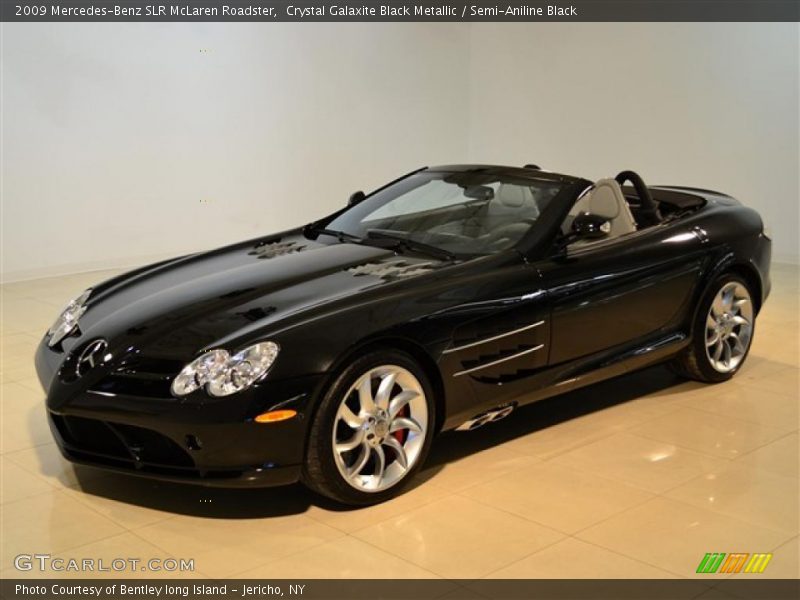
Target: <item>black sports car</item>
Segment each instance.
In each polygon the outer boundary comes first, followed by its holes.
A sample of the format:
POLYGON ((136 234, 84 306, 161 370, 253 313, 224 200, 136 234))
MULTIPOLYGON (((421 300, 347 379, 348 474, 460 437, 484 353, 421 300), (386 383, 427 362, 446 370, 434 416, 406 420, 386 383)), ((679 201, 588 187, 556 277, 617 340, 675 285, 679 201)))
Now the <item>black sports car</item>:
POLYGON ((349 504, 376 503, 396 494, 422 464, 436 432, 472 429, 504 417, 516 407, 666 360, 687 377, 709 382, 726 381, 741 367, 752 341, 755 318, 768 293, 771 243, 756 212, 719 192, 670 186, 647 187, 633 171, 595 182, 543 171, 531 165, 524 168, 489 166, 448 166, 419 169, 367 195, 357 191, 343 210, 301 228, 144 267, 97 285, 69 304, 42 341, 36 355, 37 372, 45 390, 53 432, 64 455, 72 461, 150 477, 225 486, 263 486, 302 481, 320 493, 349 504))

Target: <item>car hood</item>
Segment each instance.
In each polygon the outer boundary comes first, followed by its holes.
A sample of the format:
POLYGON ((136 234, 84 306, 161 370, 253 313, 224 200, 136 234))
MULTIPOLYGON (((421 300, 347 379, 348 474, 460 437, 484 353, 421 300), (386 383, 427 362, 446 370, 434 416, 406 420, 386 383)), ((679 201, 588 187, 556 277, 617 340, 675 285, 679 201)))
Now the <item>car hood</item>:
POLYGON ((423 276, 450 263, 432 258, 398 255, 392 250, 351 243, 326 244, 308 239, 298 231, 281 236, 243 243, 146 267, 96 286, 88 302, 88 309, 80 320, 81 338, 64 340, 65 349, 96 337, 106 338, 113 347, 147 352, 151 357, 186 358, 205 348, 235 344, 242 331, 256 335, 266 328, 279 329, 286 318, 324 309, 324 305, 376 288, 423 276))

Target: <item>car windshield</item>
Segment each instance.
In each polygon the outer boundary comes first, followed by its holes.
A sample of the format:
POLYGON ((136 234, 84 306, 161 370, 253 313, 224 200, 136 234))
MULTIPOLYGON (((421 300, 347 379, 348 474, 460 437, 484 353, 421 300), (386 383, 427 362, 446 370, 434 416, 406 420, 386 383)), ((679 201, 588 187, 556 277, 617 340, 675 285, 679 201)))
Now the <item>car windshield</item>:
POLYGON ((427 250, 438 249, 454 255, 483 255, 495 253, 512 247, 530 230, 546 207, 562 188, 562 183, 558 182, 476 172, 430 172, 426 171, 408 177, 377 192, 326 224, 325 230, 340 233, 340 239, 386 240, 398 243, 408 239, 410 249, 427 250))

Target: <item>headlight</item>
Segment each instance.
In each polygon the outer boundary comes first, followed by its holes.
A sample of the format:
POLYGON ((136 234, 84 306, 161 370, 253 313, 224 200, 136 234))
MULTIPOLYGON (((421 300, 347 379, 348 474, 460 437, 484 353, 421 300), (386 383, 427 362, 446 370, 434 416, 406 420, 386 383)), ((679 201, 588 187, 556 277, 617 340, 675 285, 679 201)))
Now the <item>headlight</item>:
POLYGON ((48 342, 48 347, 53 347, 77 328, 79 318, 83 315, 87 308, 84 304, 93 290, 88 289, 79 296, 71 301, 66 307, 56 321, 51 327, 47 334, 51 336, 48 342))
POLYGON ((273 342, 262 342, 246 348, 232 356, 224 349, 215 349, 205 353, 184 367, 172 383, 171 390, 174 395, 183 396, 191 393, 204 386, 209 394, 216 397, 231 395, 247 388, 268 372, 278 354, 279 346, 273 342))

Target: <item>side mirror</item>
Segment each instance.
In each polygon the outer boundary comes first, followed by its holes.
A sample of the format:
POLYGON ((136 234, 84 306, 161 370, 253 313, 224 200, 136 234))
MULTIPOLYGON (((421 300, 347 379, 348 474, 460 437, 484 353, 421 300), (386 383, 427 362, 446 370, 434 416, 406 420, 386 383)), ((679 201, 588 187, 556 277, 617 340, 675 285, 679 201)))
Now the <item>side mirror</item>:
POLYGON ((608 235, 611 231, 611 224, 608 218, 599 215, 588 213, 581 213, 575 217, 572 223, 572 241, 579 240, 599 239, 608 235))
POLYGON ((356 191, 349 197, 347 205, 349 207, 353 206, 363 201, 367 197, 363 191, 356 191))

